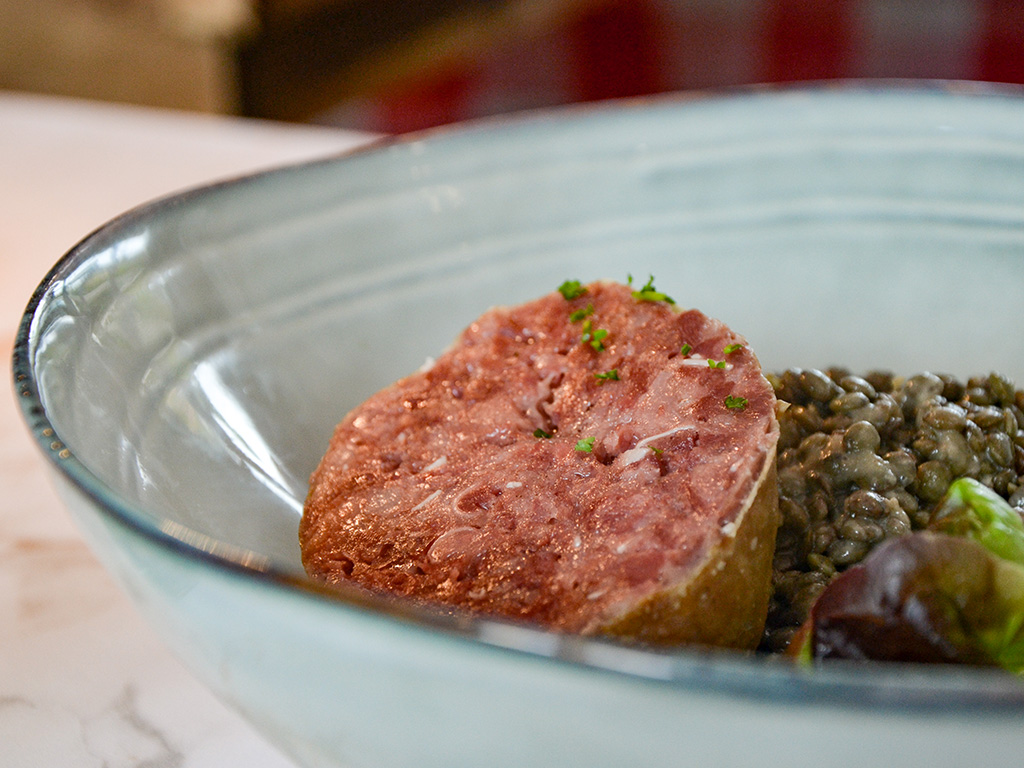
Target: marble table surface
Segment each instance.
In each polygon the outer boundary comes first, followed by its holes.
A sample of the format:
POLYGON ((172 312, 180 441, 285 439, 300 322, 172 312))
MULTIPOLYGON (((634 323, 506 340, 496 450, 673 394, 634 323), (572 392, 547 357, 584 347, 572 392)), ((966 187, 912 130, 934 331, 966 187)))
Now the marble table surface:
POLYGON ((368 140, 366 135, 328 129, 171 112, 0 92, 0 339, 7 352, 8 385, 0 393, 0 765, 9 768, 60 766, 64 768, 212 768, 217 767, 286 768, 292 764, 200 685, 168 651, 89 552, 51 488, 42 457, 31 442, 14 402, 9 357, 20 316, 35 286, 59 257, 92 229, 125 210, 156 197, 214 179, 338 152, 368 140))

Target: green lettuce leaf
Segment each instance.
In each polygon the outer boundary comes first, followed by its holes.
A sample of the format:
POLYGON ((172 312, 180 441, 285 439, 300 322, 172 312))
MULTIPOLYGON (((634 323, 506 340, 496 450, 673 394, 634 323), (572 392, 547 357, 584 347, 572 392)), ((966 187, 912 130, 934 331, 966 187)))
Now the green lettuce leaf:
POLYGON ((1024 673, 1024 524, 1019 513, 999 496, 974 480, 962 479, 955 482, 934 514, 928 530, 891 539, 878 546, 864 561, 836 577, 818 598, 807 621, 792 642, 788 653, 801 663, 810 664, 815 658, 846 658, 921 662, 961 663, 996 666, 1018 674, 1024 673))
POLYGON ((1001 496, 978 481, 970 478, 960 478, 951 484, 944 499, 932 514, 929 529, 955 536, 965 536, 976 541, 994 554, 1009 561, 1024 565, 1024 524, 1019 513, 1008 504, 1001 496))

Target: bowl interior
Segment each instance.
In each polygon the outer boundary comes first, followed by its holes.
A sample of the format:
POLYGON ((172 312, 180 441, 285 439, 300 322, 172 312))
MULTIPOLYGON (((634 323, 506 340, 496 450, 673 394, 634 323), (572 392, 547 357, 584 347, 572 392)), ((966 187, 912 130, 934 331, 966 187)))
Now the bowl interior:
POLYGON ((28 357, 46 419, 74 460, 66 466, 140 521, 200 548, 257 558, 275 570, 301 574, 296 529, 308 480, 338 419, 370 393, 414 369, 445 347, 462 327, 491 305, 523 301, 553 289, 565 278, 656 279, 681 305, 698 307, 746 335, 767 370, 841 365, 854 370, 941 371, 964 376, 998 370, 1024 383, 1024 167, 1024 104, 1016 95, 930 87, 749 92, 725 98, 679 99, 572 110, 390 142, 368 151, 199 190, 131 212, 86 239, 57 266, 34 303, 28 357))

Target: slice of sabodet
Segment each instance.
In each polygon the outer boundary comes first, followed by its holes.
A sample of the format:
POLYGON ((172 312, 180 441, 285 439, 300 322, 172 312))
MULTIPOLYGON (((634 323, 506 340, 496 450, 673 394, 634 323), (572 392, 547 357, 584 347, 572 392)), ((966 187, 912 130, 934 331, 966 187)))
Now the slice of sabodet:
POLYGON ((775 452, 778 435, 774 395, 745 339, 695 309, 681 311, 653 286, 566 282, 555 292, 523 305, 492 309, 473 322, 435 363, 372 396, 340 422, 312 482, 299 532, 304 565, 311 577, 331 584, 346 581, 435 604, 536 623, 557 631, 609 635, 652 643, 695 643, 752 649, 760 639, 766 615, 777 520, 775 452))

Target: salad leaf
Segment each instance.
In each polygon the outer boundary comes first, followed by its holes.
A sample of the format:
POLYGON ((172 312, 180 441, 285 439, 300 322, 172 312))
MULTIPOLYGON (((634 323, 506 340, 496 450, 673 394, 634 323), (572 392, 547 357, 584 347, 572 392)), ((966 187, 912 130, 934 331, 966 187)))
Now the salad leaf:
POLYGON ((951 484, 944 498, 933 513, 929 525, 930 529, 957 536, 965 536, 973 539, 999 557, 1024 565, 1024 520, 1001 496, 978 481, 971 478, 960 478, 951 484))
POLYGON ((953 483, 926 530, 891 539, 876 547, 864 561, 839 575, 826 587, 812 608, 809 619, 794 638, 788 653, 805 665, 815 658, 842 658, 926 662, 952 662, 996 666, 1018 674, 1024 673, 1024 525, 1019 514, 1007 502, 978 482, 962 478, 953 483))
POLYGON ((937 663, 960 663, 1001 666, 1013 672, 1024 672, 1024 567, 997 557, 973 540, 927 531, 890 539, 875 549, 866 560, 834 579, 814 603, 809 621, 790 646, 790 653, 805 662, 812 658, 838 658, 937 663))

